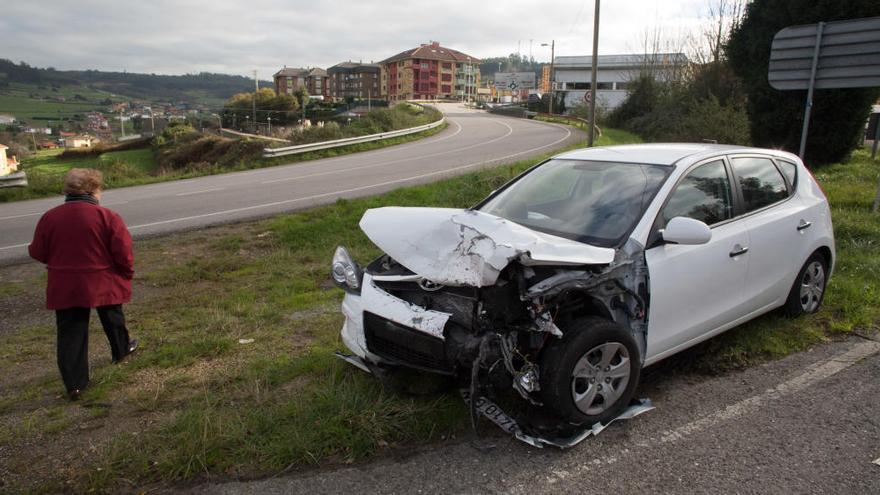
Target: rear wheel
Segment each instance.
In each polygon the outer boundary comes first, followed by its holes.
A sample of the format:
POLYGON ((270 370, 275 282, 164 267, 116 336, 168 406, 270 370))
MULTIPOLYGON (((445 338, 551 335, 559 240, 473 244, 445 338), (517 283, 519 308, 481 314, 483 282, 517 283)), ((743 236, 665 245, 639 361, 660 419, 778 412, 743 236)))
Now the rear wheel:
POLYGON ((827 263, 822 255, 814 253, 805 263, 799 273, 790 291, 785 307, 785 311, 788 316, 794 317, 804 314, 814 313, 819 309, 823 300, 827 281, 827 263))
POLYGON ((597 422, 606 423, 620 414, 633 398, 637 387, 641 366, 638 348, 630 332, 612 321, 596 317, 583 317, 575 320, 566 327, 564 337, 553 342, 545 349, 541 363, 541 392, 544 403, 563 419, 571 423, 592 425, 597 422))

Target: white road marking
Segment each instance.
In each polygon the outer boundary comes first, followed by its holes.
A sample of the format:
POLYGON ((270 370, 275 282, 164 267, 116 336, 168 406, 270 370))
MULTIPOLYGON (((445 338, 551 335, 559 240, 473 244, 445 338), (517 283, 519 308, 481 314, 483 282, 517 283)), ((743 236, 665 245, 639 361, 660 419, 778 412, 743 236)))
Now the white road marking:
POLYGON ((20 244, 8 246, 0 247, 0 250, 5 250, 17 248, 25 247, 29 245, 31 243, 23 243, 25 244, 20 244))
POLYGON ((571 134, 570 130, 566 128, 566 136, 554 142, 512 154, 484 161, 475 162, 457 167, 379 183, 315 195, 233 209, 224 210, 198 215, 189 216, 131 226, 128 228, 131 230, 160 225, 241 212, 299 202, 328 197, 337 196, 348 193, 421 179, 463 170, 479 165, 487 164, 553 146, 567 139, 571 134))
MULTIPOLYGON (((333 171, 322 172, 299 176, 270 180, 261 182, 261 184, 266 184, 293 181, 302 179, 336 174, 345 172, 365 170, 397 163, 414 160, 412 158, 405 158, 383 162, 373 165, 352 167, 333 171)), ((507 133, 502 136, 483 142, 468 146, 445 151, 422 155, 417 158, 421 159, 444 155, 482 146, 507 138, 513 133, 513 129, 509 124, 499 121, 492 121, 508 128, 507 133)))
POLYGON ((174 196, 185 196, 205 193, 207 192, 211 192, 224 190, 225 189, 221 187, 219 188, 213 188, 207 189, 188 192, 178 193, 174 196))
MULTIPOLYGON (((712 414, 662 434, 660 438, 636 443, 640 449, 655 447, 652 444, 676 443, 692 435, 712 428, 722 422, 728 421, 757 411, 765 407, 767 403, 792 395, 834 375, 869 357, 880 353, 880 342, 859 342, 847 351, 810 366, 801 374, 759 394, 740 401, 712 414)), ((616 463, 618 458, 613 456, 608 458, 595 458, 578 465, 568 470, 558 470, 551 472, 546 481, 552 484, 570 477, 578 477, 598 466, 616 463)), ((633 449, 623 449, 622 454, 634 453, 633 449)))
POLYGON ((760 394, 733 404, 711 415, 692 422, 664 434, 660 439, 661 443, 675 442, 685 437, 708 429, 719 423, 750 413, 762 408, 766 403, 800 391, 820 381, 828 378, 846 369, 865 358, 880 352, 880 343, 874 342, 865 342, 858 344, 848 351, 823 362, 817 363, 810 367, 802 374, 760 394))
POLYGON ((44 212, 38 212, 34 213, 31 213, 23 214, 8 216, 0 217, 0 220, 4 220, 11 219, 27 217, 32 216, 42 215, 44 212))

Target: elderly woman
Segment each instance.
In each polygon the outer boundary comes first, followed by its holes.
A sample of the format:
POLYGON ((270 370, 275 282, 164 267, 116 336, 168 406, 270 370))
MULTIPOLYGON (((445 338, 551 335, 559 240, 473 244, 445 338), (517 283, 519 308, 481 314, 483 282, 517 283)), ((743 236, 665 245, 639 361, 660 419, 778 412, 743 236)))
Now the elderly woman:
POLYGON ((88 347, 88 328, 90 308, 96 308, 110 345, 113 362, 118 362, 137 349, 137 341, 129 339, 122 307, 131 297, 131 280, 133 276, 133 258, 131 237, 121 217, 116 213, 99 205, 102 189, 102 174, 99 170, 74 168, 67 173, 64 179, 63 191, 66 195, 65 203, 46 212, 38 222, 29 251, 31 257, 47 265, 48 271, 47 296, 47 308, 56 311, 58 365, 70 400, 77 400, 89 382, 88 347))

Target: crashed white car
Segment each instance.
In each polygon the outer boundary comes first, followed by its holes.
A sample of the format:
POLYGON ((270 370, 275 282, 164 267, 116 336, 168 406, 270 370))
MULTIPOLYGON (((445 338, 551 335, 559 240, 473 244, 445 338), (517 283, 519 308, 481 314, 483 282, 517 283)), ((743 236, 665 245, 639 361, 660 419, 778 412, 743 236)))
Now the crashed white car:
POLYGON ((334 255, 331 276, 345 290, 343 340, 354 355, 346 359, 366 370, 402 366, 461 377, 474 390, 513 389, 527 401, 569 425, 606 424, 618 416, 634 398, 641 369, 779 306, 791 316, 818 311, 836 255, 828 200, 799 158, 783 151, 703 144, 656 144, 585 149, 559 155, 526 171, 471 209, 385 207, 366 211, 359 226, 385 254, 362 269, 341 246, 334 255))

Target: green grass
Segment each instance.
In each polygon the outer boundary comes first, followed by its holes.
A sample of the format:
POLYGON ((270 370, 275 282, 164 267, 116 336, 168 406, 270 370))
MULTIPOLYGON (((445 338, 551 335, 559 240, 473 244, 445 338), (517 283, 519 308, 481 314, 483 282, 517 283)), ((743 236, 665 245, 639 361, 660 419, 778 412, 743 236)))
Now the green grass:
POLYGON ((97 157, 91 156, 86 157, 66 158, 60 156, 61 150, 43 150, 23 160, 22 168, 27 174, 29 185, 25 188, 11 188, 0 190, 0 202, 5 202, 44 197, 61 194, 63 176, 69 169, 77 167, 86 168, 95 168, 103 172, 106 188, 122 187, 150 182, 154 177, 155 162, 152 150, 146 148, 132 150, 108 152, 97 157))
POLYGON ((120 98, 112 98, 108 93, 80 85, 62 85, 55 91, 49 86, 12 83, 9 87, 0 90, 0 114, 8 114, 20 119, 36 124, 43 121, 47 124, 50 119, 58 121, 72 117, 77 114, 82 114, 93 111, 103 112, 107 110, 106 105, 102 105, 98 102, 108 98, 117 102, 120 98), (75 100, 75 94, 84 97, 86 101, 75 100), (60 98, 65 98, 64 103, 56 100, 60 98))
POLYGON ((100 157, 72 158, 62 158, 58 156, 63 150, 44 150, 23 160, 22 170, 27 172, 29 185, 24 188, 14 188, 0 189, 0 203, 46 197, 60 194, 63 176, 66 171, 75 167, 88 167, 100 169, 104 174, 106 189, 156 183, 231 172, 275 166, 344 155, 412 142, 441 132, 447 125, 410 135, 295 155, 272 158, 258 157, 250 161, 244 161, 229 167, 219 167, 155 174, 156 164, 152 149, 142 149, 103 153, 100 157))
MULTIPOLYGON (((265 221, 138 242, 136 300, 127 307, 130 325, 143 346, 143 351, 122 366, 96 365, 84 403, 111 401, 115 405, 94 411, 95 421, 130 421, 139 415, 163 414, 162 420, 144 430, 99 446, 98 461, 86 465, 73 485, 79 490, 119 490, 123 477, 139 484, 190 482, 207 476, 224 478, 265 476, 307 465, 343 462, 369 457, 388 450, 455 436, 468 429, 467 410, 454 392, 415 397, 384 391, 375 379, 332 357, 333 351, 343 349, 338 334, 342 319, 338 309, 343 293, 328 283, 328 262, 336 245, 343 244, 363 263, 379 253, 356 225, 366 209, 385 205, 467 207, 540 159, 533 159, 369 198, 346 200, 265 221), (254 339, 252 344, 239 344, 239 339, 254 339)), ((831 199, 838 243, 838 262, 822 312, 792 321, 771 313, 668 361, 664 366, 714 373, 782 356, 848 332, 875 328, 880 320, 880 221, 869 210, 877 177, 876 167, 862 151, 849 162, 822 170, 817 176, 831 199)), ((37 359, 52 361, 52 345, 42 344, 38 327, 0 341, 0 355, 10 359, 2 373, 37 359)), ((0 393, 0 410, 23 410, 58 387, 56 379, 41 379, 25 388, 0 393)), ((54 412, 18 422, 15 438, 49 432, 56 438, 77 427, 58 421, 54 412)), ((600 145, 629 136, 605 129, 600 145)))

